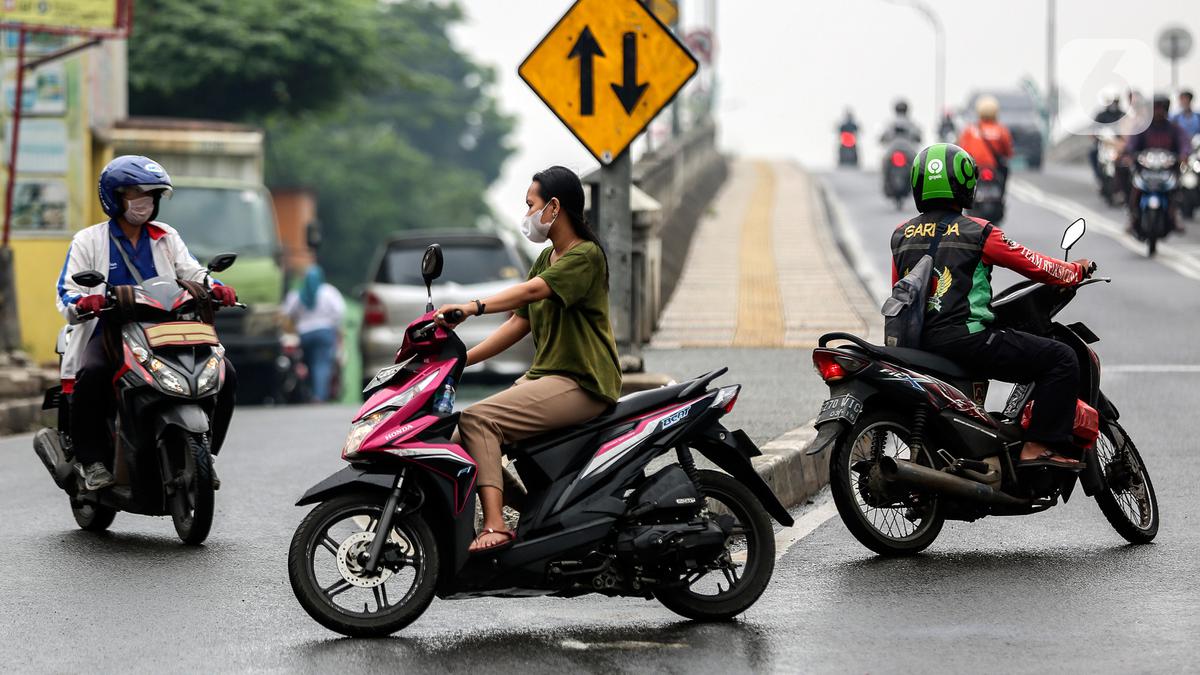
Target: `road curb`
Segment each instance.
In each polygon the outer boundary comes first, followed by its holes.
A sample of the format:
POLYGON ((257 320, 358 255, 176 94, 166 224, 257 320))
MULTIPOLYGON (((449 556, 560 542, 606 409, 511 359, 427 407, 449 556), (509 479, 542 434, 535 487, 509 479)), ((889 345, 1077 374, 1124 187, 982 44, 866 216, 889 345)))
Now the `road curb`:
POLYGON ((826 216, 826 220, 842 255, 849 263, 857 278, 869 297, 878 305, 882 304, 885 298, 878 289, 882 288, 878 271, 870 263, 862 253, 863 247, 862 241, 858 234, 848 223, 848 219, 827 180, 823 177, 813 177, 819 188, 821 206, 826 216))
POLYGON ((789 508, 807 502, 828 483, 828 463, 826 453, 808 456, 807 452, 817 433, 811 422, 786 433, 760 448, 763 454, 751 460, 756 470, 784 505, 789 508))

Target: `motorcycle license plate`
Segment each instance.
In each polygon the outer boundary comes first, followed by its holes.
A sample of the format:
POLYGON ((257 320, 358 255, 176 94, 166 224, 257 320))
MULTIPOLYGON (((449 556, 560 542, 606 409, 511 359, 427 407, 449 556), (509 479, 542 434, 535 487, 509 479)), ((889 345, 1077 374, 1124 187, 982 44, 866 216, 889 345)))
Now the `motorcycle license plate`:
POLYGON ((862 403, 851 395, 844 395, 824 401, 815 425, 819 426, 826 421, 843 420, 852 425, 856 422, 863 409, 862 403))

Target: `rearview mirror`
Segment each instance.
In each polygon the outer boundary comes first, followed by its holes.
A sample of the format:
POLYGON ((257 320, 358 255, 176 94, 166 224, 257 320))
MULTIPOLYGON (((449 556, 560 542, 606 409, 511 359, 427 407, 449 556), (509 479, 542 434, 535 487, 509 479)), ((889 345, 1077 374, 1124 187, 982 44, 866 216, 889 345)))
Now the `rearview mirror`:
POLYGON ((1084 235, 1086 231, 1086 221, 1082 218, 1078 218, 1067 227, 1063 235, 1061 246, 1065 251, 1069 251, 1084 235))
POLYGON ((79 285, 86 288, 91 288, 99 285, 105 282, 105 276, 94 270, 88 270, 72 275, 72 280, 79 285))
POLYGON ((422 275, 427 286, 441 276, 443 268, 443 254, 440 245, 435 243, 430 245, 426 250, 422 259, 421 267, 422 275))
POLYGON ((232 266, 238 257, 236 253, 227 252, 221 253, 214 256, 207 265, 207 269, 211 272, 223 272, 232 266))
POLYGON ((440 277, 443 267, 443 254, 439 244, 435 243, 428 246, 423 256, 421 264, 422 277, 426 286, 428 299, 426 311, 431 313, 434 309, 432 298, 431 285, 433 281, 440 277))

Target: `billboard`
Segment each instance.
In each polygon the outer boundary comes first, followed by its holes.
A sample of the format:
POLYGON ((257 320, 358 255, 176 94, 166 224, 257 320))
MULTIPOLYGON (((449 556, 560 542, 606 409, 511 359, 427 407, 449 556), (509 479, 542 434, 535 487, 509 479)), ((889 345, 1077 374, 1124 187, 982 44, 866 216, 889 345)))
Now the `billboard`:
POLYGON ((98 37, 122 37, 127 34, 132 11, 131 0, 0 0, 0 29, 53 33, 86 35, 98 37))

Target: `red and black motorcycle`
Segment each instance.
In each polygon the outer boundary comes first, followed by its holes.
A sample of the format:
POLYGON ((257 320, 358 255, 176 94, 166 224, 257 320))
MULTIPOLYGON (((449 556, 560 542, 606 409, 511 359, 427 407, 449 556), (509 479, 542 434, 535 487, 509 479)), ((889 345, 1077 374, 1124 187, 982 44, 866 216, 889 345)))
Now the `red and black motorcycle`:
MULTIPOLYGON (((971 521, 990 515, 1024 515, 1043 511, 1069 499, 1077 483, 1094 498, 1113 528, 1131 543, 1147 543, 1156 536, 1160 515, 1150 476, 1133 440, 1119 423, 1119 411, 1101 390, 1099 356, 1088 346, 1100 340, 1083 322, 1064 325, 1053 319, 1074 297, 1080 288, 1109 280, 1093 278, 1072 287, 1050 286, 1027 280, 1002 292, 992 303, 996 327, 1016 329, 1057 340, 1073 348, 1080 365, 1080 387, 1075 418, 1075 444, 1084 459, 1078 468, 1019 468, 1016 461, 1022 446, 1022 430, 1037 394, 1030 383, 1014 386, 1003 412, 987 412, 983 409, 988 385, 955 362, 921 350, 878 346, 844 332, 824 335, 813 353, 814 365, 831 390, 815 424, 819 432, 810 454, 830 449, 830 486, 840 515, 852 534, 867 547, 881 555, 905 555, 922 551, 935 540, 947 519, 971 521)), ((1069 249, 1082 236, 1086 226, 1080 218, 1064 234, 1063 249, 1069 249)))

